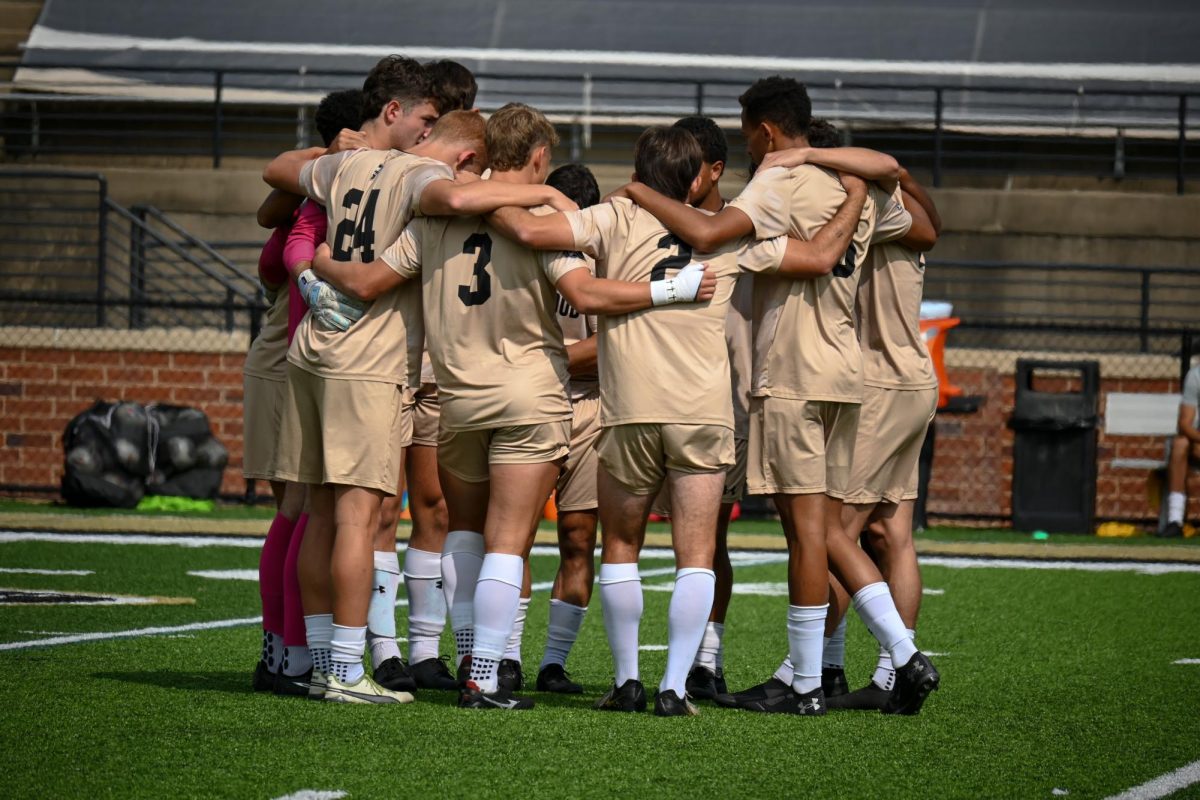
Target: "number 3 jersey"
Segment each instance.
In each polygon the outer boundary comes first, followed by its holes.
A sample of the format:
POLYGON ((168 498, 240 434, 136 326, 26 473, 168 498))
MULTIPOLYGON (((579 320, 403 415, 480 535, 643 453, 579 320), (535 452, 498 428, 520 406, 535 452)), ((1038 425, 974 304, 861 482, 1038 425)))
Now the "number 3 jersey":
MULTIPOLYGON (((799 281, 772 277, 755 280, 754 299, 755 339, 751 395, 797 399, 860 403, 863 395, 863 369, 854 316, 856 290, 870 244, 904 236, 913 221, 907 211, 872 183, 847 254, 829 275, 799 281)), ((838 210, 848 196, 834 172, 811 165, 790 168, 777 167, 759 171, 739 196, 728 204, 749 216, 759 239, 784 234, 810 241, 838 210)))
POLYGON ((598 354, 601 382, 601 412, 603 426, 637 423, 681 423, 734 428, 730 370, 725 334, 727 310, 740 269, 752 272, 773 272, 781 266, 786 244, 784 236, 757 242, 750 238, 724 247, 711 254, 697 254, 671 234, 651 214, 623 197, 579 211, 566 212, 578 249, 595 258, 598 277, 641 282, 672 277, 692 260, 706 263, 719 281, 714 299, 705 303, 672 305, 621 315, 599 317, 598 354))
MULTIPOLYGON (((535 252, 506 239, 480 217, 439 217, 416 220, 381 257, 399 274, 414 278, 420 276, 428 349, 437 383, 443 428, 451 432, 543 423, 572 418, 572 411, 566 395, 568 372, 563 336, 556 319, 557 295, 553 286, 565 273, 586 266, 580 259, 553 252, 535 252)), ((533 213, 547 213, 552 209, 544 208, 533 213)))
MULTIPOLYGON (((431 181, 454 178, 453 170, 443 162, 395 150, 354 150, 321 157, 304 166, 299 179, 310 198, 326 206, 328 221, 328 242, 335 260, 371 263, 382 249, 396 240, 411 219, 420 214, 419 199, 423 190, 431 181)), ((419 286, 406 282, 375 299, 366 309, 363 316, 345 332, 326 327, 307 314, 295 334, 288 361, 305 370, 329 378, 380 381, 416 387, 420 382, 421 352, 424 339, 419 286)))

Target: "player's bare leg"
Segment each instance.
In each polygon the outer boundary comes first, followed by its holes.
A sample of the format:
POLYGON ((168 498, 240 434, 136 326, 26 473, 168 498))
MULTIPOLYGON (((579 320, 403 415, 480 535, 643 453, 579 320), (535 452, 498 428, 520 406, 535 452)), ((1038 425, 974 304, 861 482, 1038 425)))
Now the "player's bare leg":
POLYGON ((1181 434, 1172 438, 1167 466, 1168 515, 1167 524, 1156 534, 1161 537, 1173 538, 1182 536, 1187 504, 1186 487, 1189 462, 1200 459, 1200 446, 1181 434))
POLYGON ((470 666, 463 663, 471 655, 474 633, 474 600, 476 587, 485 552, 484 529, 487 517, 490 486, 490 481, 469 482, 442 468, 439 472, 439 481, 446 500, 449 528, 441 558, 441 570, 444 593, 456 646, 456 666, 461 680, 470 666))
POLYGON ((354 486, 334 485, 332 489, 334 502, 334 533, 330 564, 332 594, 333 636, 331 643, 331 674, 343 683, 352 684, 362 679, 362 660, 365 650, 375 536, 378 530, 379 510, 384 493, 379 490, 354 486))
POLYGON ((643 607, 643 600, 638 560, 645 538, 646 521, 657 492, 641 495, 628 491, 601 465, 598 471, 598 496, 602 546, 599 588, 606 632, 614 664, 614 685, 596 704, 597 709, 617 711, 643 711, 646 706, 645 692, 640 680, 638 636, 643 607))
POLYGON ((436 447, 413 444, 406 451, 406 470, 412 531, 404 563, 404 579, 408 600, 410 669, 419 688, 457 689, 457 682, 439 657, 439 646, 447 615, 447 601, 442 589, 441 559, 449 528, 448 510, 438 476, 436 447))
POLYGON ((702 639, 712 608, 716 577, 712 567, 716 544, 717 521, 725 475, 723 471, 706 473, 684 473, 668 471, 667 477, 671 498, 672 541, 676 560, 676 578, 668 612, 668 647, 667 664, 655 703, 655 713, 662 715, 695 714, 695 709, 686 700, 686 680, 702 639))
MULTIPOLYGON (((535 529, 561 469, 562 458, 554 461, 529 464, 491 464, 489 470, 490 490, 484 529, 485 555, 480 570, 474 600, 474 639, 471 652, 470 676, 459 702, 460 707, 483 708, 494 706, 506 708, 530 708, 533 702, 499 690, 498 669, 507 647, 518 611, 525 577, 526 561, 533 543, 535 529)), ((447 499, 453 511, 453 497, 447 488, 447 499)))
POLYGON ((565 670, 566 661, 580 629, 590 599, 595 578, 594 556, 597 539, 598 511, 593 509, 580 511, 560 511, 557 526, 560 560, 551 595, 546 651, 539 667, 537 686, 540 691, 573 694, 582 693, 582 686, 570 680, 565 670))

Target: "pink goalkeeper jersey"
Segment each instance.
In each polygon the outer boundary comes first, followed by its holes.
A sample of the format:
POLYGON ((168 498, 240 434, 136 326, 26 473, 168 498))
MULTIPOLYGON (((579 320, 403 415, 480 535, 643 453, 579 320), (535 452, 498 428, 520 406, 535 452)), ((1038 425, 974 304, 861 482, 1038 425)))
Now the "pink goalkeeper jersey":
MULTIPOLYGON (((283 262, 289 272, 300 262, 312 262, 317 246, 326 240, 327 226, 326 210, 320 205, 307 199, 301 206, 288 234, 282 255, 283 262)), ((307 310, 295 281, 289 279, 289 306, 287 339, 290 344, 299 325, 307 310)))

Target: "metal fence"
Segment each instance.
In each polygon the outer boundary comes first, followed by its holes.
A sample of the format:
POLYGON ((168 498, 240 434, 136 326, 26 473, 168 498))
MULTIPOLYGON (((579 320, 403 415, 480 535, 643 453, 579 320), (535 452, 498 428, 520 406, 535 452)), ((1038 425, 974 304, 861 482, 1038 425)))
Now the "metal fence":
MULTIPOLYGON (((1151 180, 1173 184, 1179 194, 1198 176, 1197 143, 1200 139, 1200 90, 1161 91, 1135 86, 906 85, 838 82, 809 84, 815 113, 838 122, 855 142, 890 152, 912 167, 929 173, 935 186, 955 174, 1041 174, 1151 180)), ((315 103, 328 91, 361 85, 363 74, 349 71, 104 67, 63 63, 19 68, 15 83, 0 95, 0 130, 6 159, 34 160, 69 155, 202 158, 216 167, 232 157, 266 158, 284 149, 315 143, 310 124, 315 103)), ((595 163, 627 164, 630 139, 645 124, 703 113, 725 120, 731 132, 732 168, 744 167, 743 146, 735 126, 745 82, 640 76, 480 74, 478 105, 486 111, 516 99, 541 107, 561 126, 563 157, 595 163)), ((0 68, 18 69, 19 62, 0 62, 0 68)))

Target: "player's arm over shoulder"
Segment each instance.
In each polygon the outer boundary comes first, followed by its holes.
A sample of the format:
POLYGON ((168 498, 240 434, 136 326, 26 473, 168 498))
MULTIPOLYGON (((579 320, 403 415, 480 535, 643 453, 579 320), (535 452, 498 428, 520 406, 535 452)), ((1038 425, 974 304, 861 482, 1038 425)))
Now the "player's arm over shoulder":
POLYGON ((419 234, 420 220, 414 220, 401 235, 380 257, 369 263, 334 260, 328 246, 323 243, 313 258, 313 270, 318 276, 346 294, 363 301, 370 302, 419 274, 421 246, 419 234))
POLYGON ((492 180, 455 180, 451 173, 443 179, 430 181, 423 187, 419 197, 420 212, 427 216, 473 216, 487 214, 505 206, 532 207, 542 205, 549 205, 559 210, 568 210, 576 208, 575 204, 554 188, 543 184, 523 184, 492 180))
POLYGON ((661 224, 678 237, 689 244, 695 252, 712 252, 755 231, 756 226, 751 215, 731 203, 715 214, 708 214, 662 194, 642 183, 634 182, 622 188, 619 192, 658 219, 661 224))

